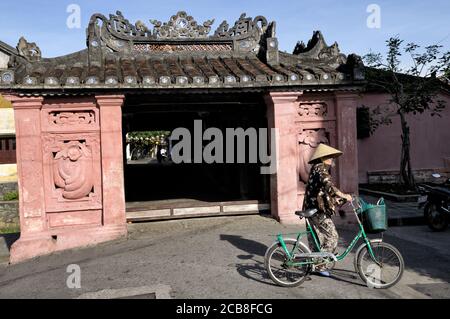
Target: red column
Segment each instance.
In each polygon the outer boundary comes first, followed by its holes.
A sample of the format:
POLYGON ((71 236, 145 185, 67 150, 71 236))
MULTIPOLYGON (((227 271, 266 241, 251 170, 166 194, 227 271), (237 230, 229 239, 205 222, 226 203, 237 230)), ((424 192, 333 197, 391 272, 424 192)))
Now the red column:
POLYGON ((357 143, 356 109, 357 109, 359 98, 358 94, 344 93, 337 93, 335 94, 337 122, 337 146, 344 154, 339 159, 337 165, 337 172, 340 189, 344 192, 358 194, 358 166, 357 143))
POLYGON ((104 225, 125 225, 126 221, 125 210, 124 179, 123 159, 122 136, 122 113, 121 108, 124 102, 124 95, 100 95, 95 97, 100 110, 101 147, 102 167, 103 201, 103 217, 104 225))
POLYGON ((271 175, 271 206, 272 216, 282 223, 287 224, 299 223, 299 219, 294 213, 298 209, 297 204, 298 174, 297 170, 298 160, 298 149, 297 145, 298 141, 296 125, 295 124, 297 101, 302 92, 273 92, 268 94, 265 98, 267 106, 267 113, 269 124, 269 128, 273 128, 277 129, 276 146, 276 165, 277 169, 276 173, 271 175))

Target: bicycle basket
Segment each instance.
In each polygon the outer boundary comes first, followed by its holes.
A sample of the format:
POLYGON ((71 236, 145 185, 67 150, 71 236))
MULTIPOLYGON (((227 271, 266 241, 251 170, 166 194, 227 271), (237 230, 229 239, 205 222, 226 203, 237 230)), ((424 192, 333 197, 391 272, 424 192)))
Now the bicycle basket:
POLYGON ((382 232, 386 231, 388 227, 388 223, 386 211, 386 206, 383 198, 380 198, 376 204, 367 203, 360 199, 360 203, 361 207, 358 212, 360 215, 365 229, 367 233, 371 233, 373 234, 382 232))

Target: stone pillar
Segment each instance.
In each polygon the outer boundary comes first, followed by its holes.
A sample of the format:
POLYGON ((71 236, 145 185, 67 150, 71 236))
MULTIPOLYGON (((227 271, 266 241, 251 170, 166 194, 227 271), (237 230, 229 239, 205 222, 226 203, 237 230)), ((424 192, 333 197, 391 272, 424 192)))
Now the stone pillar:
POLYGON ((346 93, 335 93, 336 111, 337 135, 337 147, 344 153, 337 162, 337 174, 340 188, 343 192, 357 194, 358 192, 358 166, 357 143, 356 109, 357 109, 359 98, 358 94, 346 93))
POLYGON ((276 173, 271 175, 270 181, 271 197, 271 206, 272 216, 280 222, 284 224, 296 224, 301 222, 295 213, 298 208, 297 200, 298 178, 298 173, 297 169, 298 161, 298 135, 295 122, 296 114, 297 101, 302 92, 271 92, 265 98, 267 107, 268 127, 277 129, 276 142, 276 173))
POLYGON ((121 108, 124 102, 124 95, 100 95, 95 97, 100 110, 100 120, 101 142, 102 146, 101 150, 103 194, 103 215, 104 225, 112 225, 121 224, 125 225, 126 221, 125 210, 124 177, 122 137, 122 112, 121 108))

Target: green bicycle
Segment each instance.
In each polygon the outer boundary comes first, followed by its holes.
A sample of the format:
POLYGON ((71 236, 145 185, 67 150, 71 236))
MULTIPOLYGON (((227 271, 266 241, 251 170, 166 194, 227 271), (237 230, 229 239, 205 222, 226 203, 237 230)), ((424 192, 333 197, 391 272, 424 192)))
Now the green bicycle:
POLYGON ((265 266, 271 279, 277 284, 284 287, 294 287, 303 283, 311 272, 318 266, 324 266, 328 269, 332 269, 336 262, 344 260, 360 239, 364 241, 355 252, 354 266, 361 279, 370 287, 377 288, 388 288, 398 283, 404 272, 404 261, 402 256, 396 248, 380 239, 372 239, 368 238, 362 222, 358 215, 358 211, 362 211, 360 201, 357 197, 353 197, 351 204, 359 226, 359 231, 344 252, 339 255, 320 251, 320 244, 317 235, 308 220, 316 213, 317 209, 295 212, 301 218, 306 218, 306 231, 296 233, 296 239, 290 238, 283 238, 283 234, 278 234, 276 242, 268 248, 265 257, 265 266), (317 252, 313 252, 300 240, 305 236, 311 235, 317 252))

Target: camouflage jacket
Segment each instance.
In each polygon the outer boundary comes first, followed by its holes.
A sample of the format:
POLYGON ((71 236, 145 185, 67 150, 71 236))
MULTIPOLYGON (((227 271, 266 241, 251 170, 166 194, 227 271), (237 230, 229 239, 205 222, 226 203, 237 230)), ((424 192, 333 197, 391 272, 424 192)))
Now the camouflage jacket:
POLYGON ((304 203, 304 209, 317 208, 321 212, 329 216, 334 215, 336 205, 346 201, 337 194, 341 192, 334 186, 327 166, 322 163, 317 163, 312 166, 306 188, 304 203))

